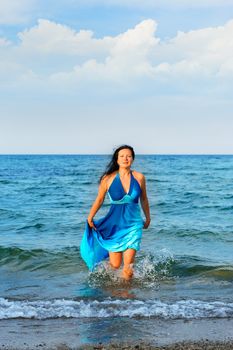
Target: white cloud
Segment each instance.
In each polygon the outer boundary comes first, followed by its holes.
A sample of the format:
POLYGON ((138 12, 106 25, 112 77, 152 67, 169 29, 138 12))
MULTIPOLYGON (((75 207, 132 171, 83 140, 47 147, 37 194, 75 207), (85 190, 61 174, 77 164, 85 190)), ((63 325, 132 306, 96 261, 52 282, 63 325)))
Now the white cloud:
MULTIPOLYGON (((177 36, 171 40, 162 44, 156 58, 161 62, 155 69, 162 72, 164 69, 166 73, 176 72, 180 75, 194 75, 198 78, 203 75, 209 78, 219 76, 220 69, 222 72, 224 66, 226 71, 230 61, 231 63, 233 55, 233 19, 223 26, 208 28, 192 31, 186 33, 182 32, 178 32, 177 36)), ((231 68, 227 73, 231 73, 231 68)))
POLYGON ((48 82, 56 87, 74 84, 79 87, 83 84, 92 88, 91 82, 99 83, 104 82, 115 83, 135 87, 135 80, 138 87, 145 80, 150 87, 157 83, 158 89, 161 82, 170 86, 186 88, 191 89, 190 80, 202 89, 205 83, 217 83, 219 78, 228 81, 233 78, 233 19, 222 26, 205 28, 186 32, 178 32, 174 38, 163 41, 156 37, 157 23, 152 19, 145 20, 125 32, 115 36, 96 39, 92 31, 84 30, 76 31, 64 25, 41 19, 37 25, 18 34, 20 41, 18 45, 9 44, 5 39, 0 40, 0 45, 2 53, 2 68, 5 64, 19 67, 15 70, 15 80, 23 78, 24 82, 32 79, 34 83, 43 81, 48 82))
POLYGON ((50 77, 50 81, 56 82, 61 79, 64 83, 70 80, 73 82, 78 79, 78 81, 88 80, 97 81, 113 81, 120 83, 128 81, 135 78, 146 76, 149 74, 150 68, 148 57, 151 50, 155 49, 159 42, 159 39, 154 37, 157 26, 155 21, 149 20, 145 20, 131 29, 113 38, 111 44, 108 54, 102 62, 98 62, 95 58, 88 60, 81 65, 76 65, 72 71, 68 73, 55 73, 50 77))
POLYGON ((46 54, 59 54, 84 56, 89 54, 98 55, 98 52, 107 52, 111 46, 115 38, 107 37, 100 40, 93 38, 93 32, 89 30, 81 30, 77 32, 67 26, 44 19, 39 19, 37 25, 18 34, 21 41, 21 49, 29 51, 34 51, 46 54))
POLYGON ((135 27, 120 35, 115 37, 108 53, 103 62, 98 62, 94 57, 80 65, 76 65, 72 71, 55 74, 51 77, 54 79, 62 79, 69 80, 72 76, 72 79, 85 80, 85 78, 95 80, 102 80, 104 79, 124 82, 138 77, 145 78, 150 78, 155 81, 166 81, 170 85, 174 80, 174 84, 185 83, 191 78, 197 81, 201 82, 205 80, 209 82, 213 79, 223 78, 232 74, 233 40, 233 20, 228 22, 223 26, 212 28, 206 28, 185 33, 179 31, 176 37, 168 41, 161 42, 155 35, 157 24, 151 20, 145 20, 135 27))
POLYGON ((34 7, 36 0, 0 0, 0 24, 16 24, 25 22, 29 17, 29 14, 34 7))

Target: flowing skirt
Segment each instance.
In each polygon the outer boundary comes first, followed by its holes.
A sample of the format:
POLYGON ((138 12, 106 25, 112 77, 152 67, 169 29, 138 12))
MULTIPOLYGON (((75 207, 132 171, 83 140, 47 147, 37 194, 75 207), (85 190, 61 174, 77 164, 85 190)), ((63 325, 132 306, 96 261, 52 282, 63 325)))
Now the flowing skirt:
POLYGON ((86 221, 85 231, 81 243, 80 248, 81 256, 88 266, 89 270, 93 270, 96 264, 109 257, 109 252, 122 252, 129 248, 139 250, 142 234, 143 222, 140 211, 139 203, 126 203, 124 204, 112 204, 109 211, 106 216, 97 220, 93 220, 96 230, 92 229, 86 221))

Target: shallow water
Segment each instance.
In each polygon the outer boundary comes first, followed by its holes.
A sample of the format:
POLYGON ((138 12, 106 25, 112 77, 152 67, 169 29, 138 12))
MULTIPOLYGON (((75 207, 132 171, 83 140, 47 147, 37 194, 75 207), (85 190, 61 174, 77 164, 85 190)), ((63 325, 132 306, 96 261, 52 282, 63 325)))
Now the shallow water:
MULTIPOLYGON (((97 193, 98 179, 109 160, 109 156, 52 156, 13 156, 1 155, 0 160, 0 187, 1 191, 0 208, 0 319, 19 317, 30 318, 49 318, 66 317, 83 318, 88 317, 107 318, 115 316, 135 318, 135 317, 178 318, 185 319, 218 317, 233 317, 233 186, 233 156, 137 156, 133 168, 144 173, 147 180, 147 190, 151 208, 152 222, 149 230, 144 230, 141 251, 137 254, 134 279, 128 283, 124 283, 119 276, 110 269, 107 262, 101 263, 96 270, 90 274, 80 256, 79 247, 89 209, 97 193)), ((106 195, 106 201, 96 217, 104 216, 109 209, 110 204, 106 195)))

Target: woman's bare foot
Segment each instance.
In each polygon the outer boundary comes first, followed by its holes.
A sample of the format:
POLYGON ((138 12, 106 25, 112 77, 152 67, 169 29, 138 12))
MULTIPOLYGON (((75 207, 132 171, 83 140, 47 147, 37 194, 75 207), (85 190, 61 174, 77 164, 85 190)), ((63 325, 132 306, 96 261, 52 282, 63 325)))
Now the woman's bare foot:
POLYGON ((130 266, 124 266, 122 272, 122 277, 126 280, 128 281, 129 280, 133 277, 133 268, 130 266))

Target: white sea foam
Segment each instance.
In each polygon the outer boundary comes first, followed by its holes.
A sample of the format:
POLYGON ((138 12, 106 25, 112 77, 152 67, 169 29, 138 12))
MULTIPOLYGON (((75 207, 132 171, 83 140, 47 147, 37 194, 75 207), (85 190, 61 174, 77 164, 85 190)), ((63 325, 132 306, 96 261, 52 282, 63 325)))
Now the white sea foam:
POLYGON ((204 318, 214 317, 218 318, 233 317, 233 303, 226 303, 218 301, 208 302, 197 300, 182 300, 171 303, 167 303, 156 300, 133 300, 129 299, 125 300, 116 300, 109 298, 102 301, 94 300, 67 300, 63 299, 28 301, 11 301, 0 297, 0 319, 23 318, 29 319, 32 318, 36 319, 59 318, 63 317, 70 318, 89 318, 128 317, 156 317, 170 319, 183 318, 181 319, 204 318))

